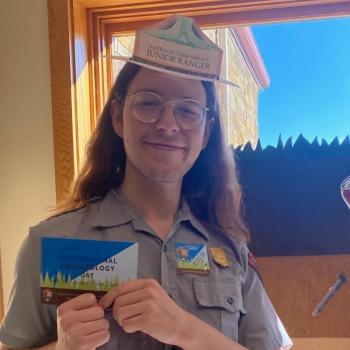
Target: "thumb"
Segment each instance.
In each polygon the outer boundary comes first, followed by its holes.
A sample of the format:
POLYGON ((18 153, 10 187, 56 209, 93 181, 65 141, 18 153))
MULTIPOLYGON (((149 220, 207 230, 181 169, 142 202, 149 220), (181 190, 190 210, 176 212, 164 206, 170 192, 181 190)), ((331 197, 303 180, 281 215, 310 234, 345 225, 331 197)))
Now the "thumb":
POLYGON ((115 299, 115 294, 114 296, 113 290, 112 290, 103 295, 102 297, 99 301, 98 304, 104 309, 105 309, 111 306, 113 303, 115 299))

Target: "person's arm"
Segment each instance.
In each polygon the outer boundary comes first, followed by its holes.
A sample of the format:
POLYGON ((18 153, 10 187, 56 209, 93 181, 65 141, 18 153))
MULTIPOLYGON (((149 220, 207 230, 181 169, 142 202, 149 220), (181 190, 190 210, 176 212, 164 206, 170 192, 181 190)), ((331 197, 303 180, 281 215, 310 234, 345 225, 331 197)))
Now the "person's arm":
POLYGON ((37 232, 33 229, 22 244, 16 263, 14 283, 6 312, 0 327, 0 342, 3 349, 33 349, 56 350, 78 350, 82 348, 86 350, 93 350, 109 341, 110 336, 109 329, 109 323, 105 316, 105 312, 98 304, 95 296, 90 293, 80 295, 58 306, 42 304, 40 298, 38 281, 40 274, 40 243, 41 231, 37 232))
POLYGON ((293 344, 286 331, 276 312, 258 275, 254 269, 249 266, 247 272, 246 280, 242 290, 243 300, 246 312, 241 319, 239 327, 239 342, 251 350, 287 350, 291 348, 293 344))
MULTIPOLYGON (((104 317, 104 311, 97 303, 96 296, 90 293, 86 293, 76 297, 58 306, 57 311, 57 326, 58 340, 50 343, 41 347, 29 348, 37 350, 77 350, 81 349, 90 350, 94 350, 107 342, 110 337, 108 321, 104 317)), ((0 345, 0 350, 10 350, 15 349, 4 345, 0 345)))
POLYGON ((2 347, 12 349, 24 349, 38 347, 44 344, 49 344, 56 340, 56 327, 55 316, 56 310, 55 306, 40 303, 40 288, 39 283, 40 267, 40 239, 37 234, 32 234, 32 228, 31 233, 26 237, 22 244, 17 257, 14 274, 14 282, 12 287, 5 314, 0 326, 0 342, 2 347))
MULTIPOLYGON (((56 344, 58 342, 53 342, 51 343, 39 348, 36 348, 33 350, 55 350, 56 344)), ((0 344, 0 350, 17 350, 15 349, 2 344, 0 344)), ((25 350, 32 350, 34 349, 22 349, 25 350)))
POLYGON ((113 316, 126 333, 132 333, 141 331, 147 334, 161 342, 178 346, 186 350, 211 350, 216 348, 228 350, 242 350, 246 349, 227 337, 217 330, 190 313, 184 310, 173 301, 156 280, 150 279, 140 279, 127 282, 113 289, 103 296, 99 303, 104 309, 108 307, 112 306, 113 316))
POLYGON ((184 326, 182 336, 179 337, 180 340, 178 344, 175 344, 186 350, 210 350, 214 349, 237 350, 242 350, 247 349, 230 339, 225 336, 220 332, 203 321, 188 312, 188 320, 184 326))

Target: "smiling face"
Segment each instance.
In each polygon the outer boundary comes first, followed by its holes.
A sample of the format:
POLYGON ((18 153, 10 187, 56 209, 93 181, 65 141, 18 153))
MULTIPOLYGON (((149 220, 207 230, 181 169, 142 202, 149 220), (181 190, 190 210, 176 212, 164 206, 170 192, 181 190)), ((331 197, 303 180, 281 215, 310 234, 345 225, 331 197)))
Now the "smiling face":
MULTIPOLYGON (((132 172, 139 173, 151 180, 166 182, 180 182, 185 174, 193 165, 201 151, 207 143, 213 121, 204 120, 195 129, 185 130, 178 125, 173 110, 173 104, 169 103, 165 105, 162 115, 155 123, 146 123, 137 119, 131 111, 130 98, 127 98, 122 111, 117 101, 113 102, 111 108, 113 127, 115 131, 123 140, 127 157, 126 164, 126 176, 132 172)), ((150 91, 159 95, 165 101, 184 99, 196 100, 203 106, 207 105, 205 89, 200 81, 181 78, 172 75, 141 68, 129 86, 128 95, 132 95, 141 91, 150 91)))

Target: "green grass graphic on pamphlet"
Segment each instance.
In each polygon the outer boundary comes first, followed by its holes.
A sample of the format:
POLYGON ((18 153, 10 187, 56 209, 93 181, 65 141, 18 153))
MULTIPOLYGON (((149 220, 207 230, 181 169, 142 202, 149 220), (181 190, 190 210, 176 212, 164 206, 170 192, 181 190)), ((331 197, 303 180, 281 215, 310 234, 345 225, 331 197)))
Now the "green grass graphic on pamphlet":
POLYGON ((108 291, 115 287, 119 286, 120 282, 117 276, 111 280, 107 280, 107 279, 103 282, 97 282, 96 280, 89 278, 83 278, 78 281, 72 280, 70 275, 67 277, 59 271, 56 276, 56 278, 49 276, 47 271, 44 278, 42 274, 40 274, 40 286, 44 288, 74 289, 80 290, 103 291, 108 291))

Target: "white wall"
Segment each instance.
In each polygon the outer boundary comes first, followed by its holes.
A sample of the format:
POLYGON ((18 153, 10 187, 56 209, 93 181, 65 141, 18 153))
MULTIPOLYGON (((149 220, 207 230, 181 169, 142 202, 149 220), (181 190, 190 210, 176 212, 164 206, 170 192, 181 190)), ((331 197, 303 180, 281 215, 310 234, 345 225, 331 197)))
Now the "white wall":
POLYGON ((28 231, 28 227, 47 215, 47 208, 54 205, 55 198, 54 181, 53 140, 52 132, 48 29, 47 10, 47 0, 6 0, 0 2, 0 227, 1 261, 3 278, 4 300, 6 306, 11 286, 15 259, 20 244, 28 231))

